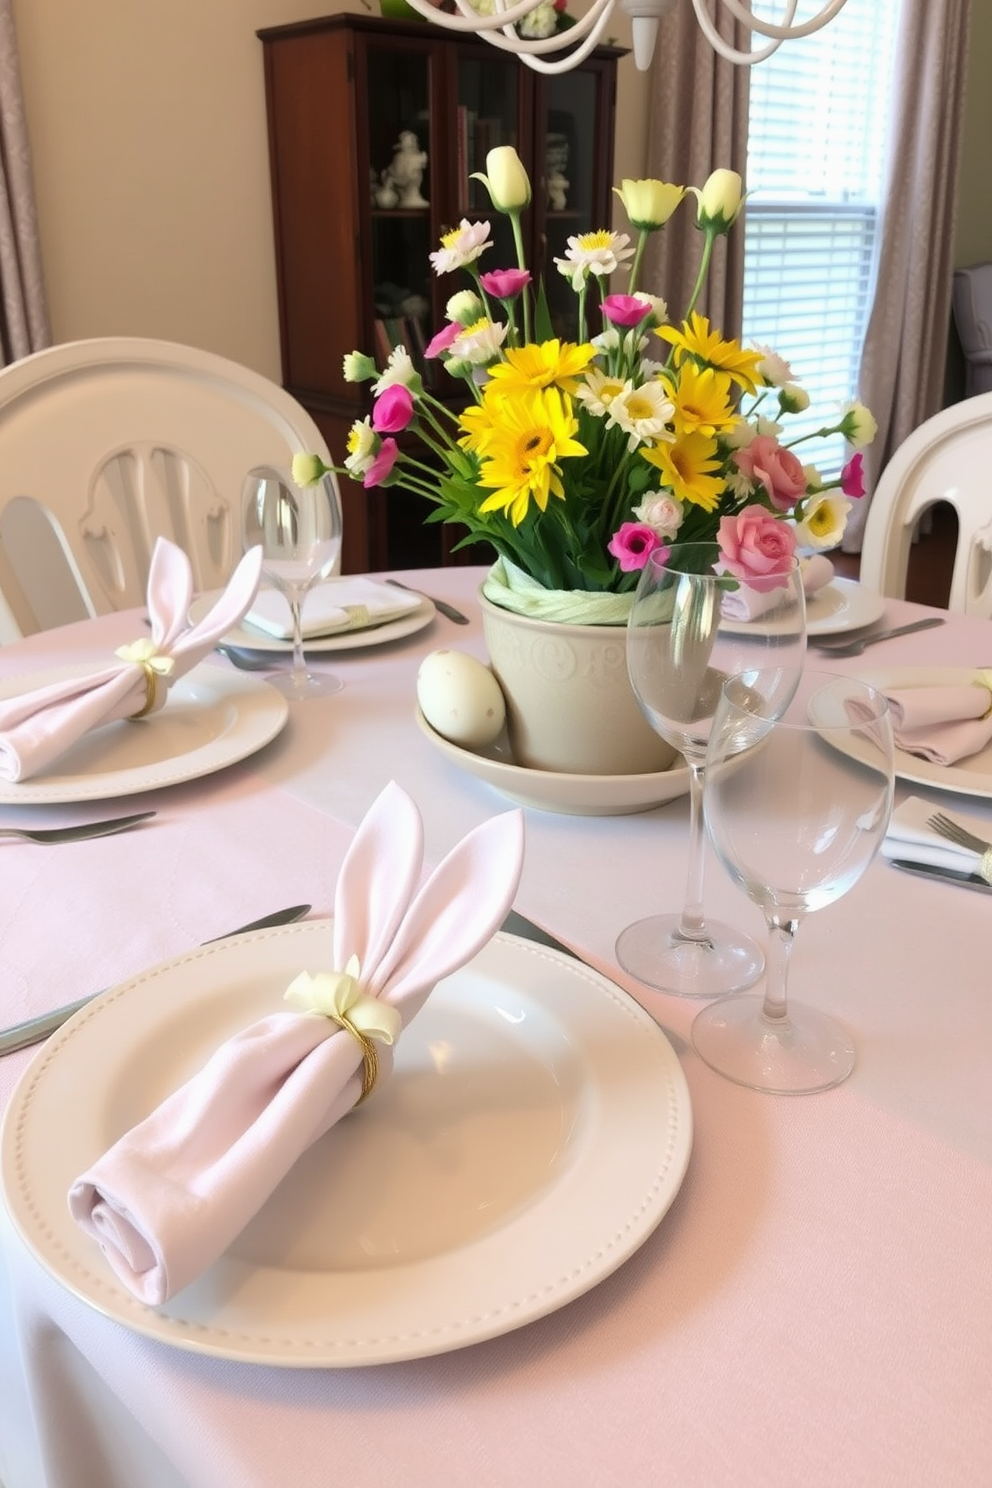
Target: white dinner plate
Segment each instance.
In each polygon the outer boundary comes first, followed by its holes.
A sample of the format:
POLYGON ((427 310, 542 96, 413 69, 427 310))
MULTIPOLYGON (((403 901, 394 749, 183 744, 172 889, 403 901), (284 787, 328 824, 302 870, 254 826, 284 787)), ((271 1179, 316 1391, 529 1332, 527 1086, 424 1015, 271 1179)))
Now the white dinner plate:
POLYGON ((679 755, 668 771, 621 775, 575 774, 534 769, 514 764, 508 754, 474 752, 448 740, 434 730, 418 707, 415 716, 420 729, 436 748, 456 766, 488 784, 519 804, 562 814, 597 816, 631 814, 646 811, 689 792, 689 771, 679 755))
MULTIPOLYGON (((304 646, 307 653, 343 651, 385 644, 415 634, 428 626, 436 613, 433 601, 423 596, 415 608, 397 619, 362 629, 355 629, 324 636, 306 637, 304 646)), ((285 653, 292 651, 292 640, 277 638, 242 622, 225 634, 224 640, 231 645, 251 650, 285 653)), ((220 591, 198 596, 190 606, 189 619, 194 623, 204 618, 219 598, 220 591)))
MULTIPOLYGON (((807 635, 820 636, 861 629, 876 622, 885 612, 885 598, 870 589, 865 589, 855 580, 837 577, 807 599, 807 635)), ((767 633, 770 623, 758 620, 723 621, 723 628, 732 633, 767 633)))
MULTIPOLYGON (((264 680, 203 663, 172 684, 165 707, 141 721, 118 720, 90 732, 52 763, 48 770, 19 783, 0 782, 0 804, 19 805, 80 802, 128 795, 172 785, 218 771, 256 752, 280 732, 288 716, 288 701, 264 680)), ((0 697, 6 698, 55 681, 95 670, 92 664, 3 679, 0 683, 0 697)))
POLYGON ((55 1034, 24 1073, 7 1108, 0 1153, 3 1191, 12 1219, 28 1247, 51 1274, 95 1309, 140 1333, 194 1352, 287 1367, 370 1365, 433 1355, 507 1332, 559 1308, 599 1283, 640 1247, 664 1216, 681 1184, 691 1148, 691 1109, 682 1067, 663 1032, 637 1003, 605 977, 559 952, 499 932, 471 964, 439 984, 398 1044, 394 1073, 365 1106, 344 1118, 306 1152, 223 1257, 161 1309, 147 1308, 122 1287, 92 1240, 69 1218, 68 1186, 96 1157, 197 1069, 224 1038, 280 1006, 284 988, 301 969, 331 965, 332 928, 325 920, 244 936, 174 959, 99 997, 55 1034))
MULTIPOLYGON (((902 780, 968 795, 992 797, 992 742, 984 749, 952 766, 942 766, 896 748, 895 753, 895 774, 902 780)), ((900 668, 857 672, 860 678, 883 692, 895 689, 929 686, 952 686, 969 685, 975 678, 978 668, 900 668)))

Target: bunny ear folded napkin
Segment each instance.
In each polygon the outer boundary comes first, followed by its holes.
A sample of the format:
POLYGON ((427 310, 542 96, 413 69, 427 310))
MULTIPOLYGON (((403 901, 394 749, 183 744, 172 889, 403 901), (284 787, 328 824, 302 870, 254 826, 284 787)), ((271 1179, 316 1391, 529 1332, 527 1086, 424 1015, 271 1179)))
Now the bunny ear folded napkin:
POLYGON ((976 753, 992 741, 992 670, 978 670, 970 683, 886 689, 886 695, 890 708, 896 745, 903 750, 942 766, 949 766, 976 753))
POLYGON ((391 1070, 391 1044, 423 1005, 434 984, 474 957, 501 924, 516 894, 523 862, 523 814, 517 809, 489 820, 467 835, 422 885, 423 824, 414 802, 393 782, 377 798, 359 828, 343 863, 335 892, 332 969, 301 973, 282 994, 300 1011, 277 1011, 229 1039, 188 1082, 121 1139, 70 1187, 69 1206, 74 1219, 98 1242, 118 1278, 142 1302, 158 1306, 191 1282, 220 1256, 308 1147, 387 1078, 391 1070))
POLYGON ((108 666, 0 701, 0 780, 14 783, 40 773, 90 731, 117 720, 143 717, 164 705, 169 686, 201 661, 228 631, 238 624, 252 604, 260 581, 262 552, 259 546, 244 555, 219 600, 201 622, 190 626, 187 615, 192 598, 192 574, 186 553, 161 536, 156 542, 150 565, 147 593, 150 634, 119 650, 108 666))

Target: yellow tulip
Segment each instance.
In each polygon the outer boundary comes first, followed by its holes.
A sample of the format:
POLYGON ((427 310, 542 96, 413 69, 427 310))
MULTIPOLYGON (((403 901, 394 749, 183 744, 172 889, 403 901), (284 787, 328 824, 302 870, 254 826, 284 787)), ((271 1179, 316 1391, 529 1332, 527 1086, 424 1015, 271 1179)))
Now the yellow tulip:
POLYGON ((531 201, 531 185, 525 169, 515 149, 511 146, 499 146, 489 151, 486 158, 486 173, 472 173, 486 185, 493 205, 497 210, 510 214, 522 211, 531 201))
POLYGON ((685 188, 655 179, 642 179, 636 180, 625 178, 620 187, 612 188, 622 202, 631 224, 639 230, 650 232, 659 228, 667 222, 685 195, 685 188))
POLYGON ((701 229, 725 234, 736 220, 743 206, 744 196, 742 180, 738 173, 721 167, 711 173, 702 189, 690 188, 696 196, 698 204, 697 224, 701 229))

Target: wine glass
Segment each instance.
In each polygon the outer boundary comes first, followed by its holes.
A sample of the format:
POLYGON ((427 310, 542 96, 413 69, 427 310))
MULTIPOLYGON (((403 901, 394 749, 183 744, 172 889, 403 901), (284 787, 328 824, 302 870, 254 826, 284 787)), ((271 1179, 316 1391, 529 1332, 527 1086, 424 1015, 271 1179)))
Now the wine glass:
POLYGON ((783 718, 771 721, 756 709, 742 678, 729 681, 709 742, 705 812, 707 829, 721 862, 752 901, 763 910, 768 926, 769 950, 765 991, 716 1001, 693 1020, 692 1042, 705 1063, 740 1084, 775 1093, 809 1093, 839 1084, 852 1070, 856 1056, 850 1037, 834 1020, 810 1007, 786 1002, 787 971, 796 931, 804 915, 831 903, 853 887, 870 863, 886 831, 893 798, 893 742, 891 721, 884 696, 861 681, 829 673, 807 672, 783 718))
POLYGON ((338 692, 344 684, 332 673, 310 674, 305 661, 302 632, 302 608, 306 593, 328 577, 337 564, 342 542, 342 515, 335 476, 329 472, 311 486, 296 486, 289 471, 276 467, 258 467, 248 472, 243 487, 243 540, 246 549, 260 544, 263 552, 262 573, 288 601, 292 619, 293 661, 291 671, 269 679, 291 700, 306 700, 338 692))
POLYGON ((749 987, 761 974, 765 958, 754 941, 728 926, 703 917, 704 838, 702 804, 707 743, 725 679, 739 674, 751 680, 760 707, 768 717, 783 712, 797 687, 805 655, 805 602, 799 565, 795 557, 785 561, 771 588, 767 579, 741 583, 713 570, 718 551, 713 543, 687 543, 653 553, 642 571, 628 621, 627 664, 632 686, 644 715, 658 733, 685 756, 690 776, 690 833, 686 896, 681 914, 652 915, 625 928, 617 939, 616 952, 620 964, 643 983, 680 996, 712 997, 749 987), (743 620, 726 613, 732 595, 736 610, 763 611, 757 619, 743 620))

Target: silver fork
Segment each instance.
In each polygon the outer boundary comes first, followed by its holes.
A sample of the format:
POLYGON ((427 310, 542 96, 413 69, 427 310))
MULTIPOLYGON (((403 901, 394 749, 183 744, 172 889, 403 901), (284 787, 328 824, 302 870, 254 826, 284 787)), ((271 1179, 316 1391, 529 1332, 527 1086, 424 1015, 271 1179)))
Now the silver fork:
POLYGON ((945 618, 940 615, 923 619, 901 626, 842 643, 822 642, 814 640, 810 642, 816 649, 825 655, 837 657, 854 657, 860 655, 868 647, 891 638, 935 627, 945 623, 945 618))
POLYGON ((987 882, 992 884, 992 843, 988 842, 969 831, 943 813, 937 812, 928 819, 927 825, 947 840, 972 851, 980 855, 979 874, 987 882))
POLYGON ((32 829, 4 827, 0 829, 0 837, 17 838, 48 845, 83 840, 111 835, 128 829, 155 816, 155 811, 147 811, 113 819, 57 828, 45 828, 32 829))

